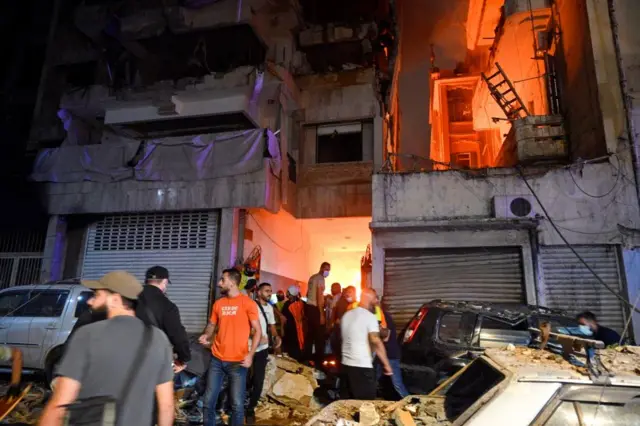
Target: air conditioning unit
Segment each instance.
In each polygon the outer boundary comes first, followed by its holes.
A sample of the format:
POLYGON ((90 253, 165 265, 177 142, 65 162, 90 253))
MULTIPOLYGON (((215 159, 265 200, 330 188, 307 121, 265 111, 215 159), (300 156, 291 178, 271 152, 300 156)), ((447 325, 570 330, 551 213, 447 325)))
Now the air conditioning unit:
POLYGON ((494 216, 497 218, 520 219, 527 218, 534 218, 537 213, 535 209, 535 200, 533 196, 529 195, 500 195, 493 198, 494 216))

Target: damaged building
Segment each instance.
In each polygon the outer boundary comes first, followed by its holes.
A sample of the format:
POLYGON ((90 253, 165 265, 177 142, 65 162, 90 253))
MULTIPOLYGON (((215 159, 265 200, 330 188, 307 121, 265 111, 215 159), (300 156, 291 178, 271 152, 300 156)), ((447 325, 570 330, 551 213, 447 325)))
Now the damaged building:
POLYGON ((199 332, 205 324, 219 272, 259 252, 261 281, 271 282, 277 290, 296 283, 303 286, 324 260, 333 263, 333 280, 360 286, 362 257, 371 241, 372 172, 383 166, 383 118, 387 113, 394 67, 396 25, 392 3, 359 1, 343 4, 313 0, 242 0, 109 2, 97 0, 79 2, 58 0, 53 32, 32 125, 29 149, 37 153, 31 178, 39 184, 49 218, 40 279, 44 281, 75 277, 96 278, 113 269, 126 269, 143 279, 144 269, 157 263, 169 268, 173 283, 167 295, 177 304, 188 332, 199 332))
MULTIPOLYGON (((624 300, 637 301, 638 287, 636 246, 640 222, 637 186, 637 141, 633 91, 637 81, 635 66, 637 49, 632 32, 633 19, 638 16, 637 4, 629 1, 469 0, 466 22, 466 58, 454 67, 440 69, 437 53, 447 46, 431 46, 428 96, 422 100, 429 106, 427 156, 412 159, 425 142, 408 139, 402 129, 384 141, 386 168, 373 176, 373 286, 382 292, 397 320, 404 325, 425 301, 439 298, 542 305, 575 313, 589 308, 603 323, 621 332, 633 311, 636 340, 640 318, 624 300)), ((391 118, 402 119, 398 112, 415 106, 404 103, 394 83, 391 118)), ((405 46, 419 42, 405 39, 401 24, 399 59, 403 68, 409 65, 403 57, 405 46)), ((423 40, 424 52, 430 51, 429 40, 423 40)))
POLYGON ((629 318, 637 337, 640 324, 625 300, 636 301, 639 288, 638 230, 640 226, 638 187, 638 146, 634 91, 637 84, 637 40, 632 25, 639 12, 631 0, 475 0, 441 3, 423 11, 416 2, 287 0, 149 1, 125 2, 58 0, 27 148, 36 156, 32 178, 39 185, 49 218, 40 240, 44 248, 29 248, 28 259, 42 259, 41 269, 11 267, 11 284, 37 270, 42 280, 76 277, 96 277, 111 269, 129 269, 140 277, 146 267, 159 262, 170 268, 174 282, 168 294, 179 305, 189 331, 199 331, 205 320, 218 271, 260 252, 260 278, 280 289, 305 282, 323 260, 333 263, 330 281, 351 284, 369 283, 383 295, 399 326, 404 326, 423 302, 440 298, 543 305, 575 312, 589 307, 606 325, 621 331, 629 318), (360 260, 371 242, 372 264, 360 260))

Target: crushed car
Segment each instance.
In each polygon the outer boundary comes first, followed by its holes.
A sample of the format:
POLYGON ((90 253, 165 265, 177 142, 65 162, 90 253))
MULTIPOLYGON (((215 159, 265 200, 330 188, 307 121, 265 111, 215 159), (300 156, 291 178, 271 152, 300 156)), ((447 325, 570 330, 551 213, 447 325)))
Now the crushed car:
MULTIPOLYGON (((484 353, 462 368, 428 395, 406 397, 401 402, 377 401, 337 401, 326 407, 308 422, 307 426, 368 424, 405 426, 458 425, 479 426, 490 425, 529 426, 640 425, 640 347, 624 346, 613 349, 603 349, 603 343, 567 334, 557 333, 547 331, 547 338, 532 339, 534 347, 516 346, 512 344, 486 349, 484 353), (551 337, 560 345, 549 344, 551 337)), ((532 329, 534 336, 542 333, 537 329, 532 329)))
POLYGON ((537 306, 513 305, 502 305, 464 301, 433 300, 421 307, 400 335, 402 352, 401 365, 406 386, 412 394, 427 394, 438 384, 455 373, 489 348, 502 347, 508 344, 519 346, 528 346, 531 341, 530 327, 539 327, 541 322, 548 322, 554 332, 584 337, 576 320, 562 311, 537 306))

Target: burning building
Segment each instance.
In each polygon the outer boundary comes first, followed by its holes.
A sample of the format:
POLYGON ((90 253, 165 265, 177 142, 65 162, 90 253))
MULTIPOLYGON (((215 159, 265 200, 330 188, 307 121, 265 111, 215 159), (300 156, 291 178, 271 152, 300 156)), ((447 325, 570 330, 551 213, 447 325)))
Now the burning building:
MULTIPOLYGON (((627 101, 638 78, 630 68, 636 47, 630 44, 632 16, 638 16, 637 6, 629 1, 469 0, 464 35, 467 56, 453 68, 439 68, 438 55, 432 52, 427 80, 430 137, 419 141, 408 138, 401 125, 398 132, 385 135, 386 168, 373 177, 373 286, 382 292, 391 310, 401 322, 409 319, 424 300, 439 299, 474 300, 484 302, 536 304, 569 311, 592 310, 607 324, 621 331, 634 311, 627 301, 635 301, 639 285, 636 275, 638 234, 637 149, 633 108, 627 101)), ((398 83, 393 84, 389 122, 400 121, 405 110, 414 106, 403 102, 398 83)), ((402 47, 410 44, 415 51, 417 40, 405 40, 405 27, 400 34, 399 62, 402 70, 408 66, 402 47)), ((432 40, 424 39, 421 46, 427 58, 432 40)), ((444 51, 437 43, 431 52, 444 51)), ((637 335, 640 324, 633 322, 637 335)))

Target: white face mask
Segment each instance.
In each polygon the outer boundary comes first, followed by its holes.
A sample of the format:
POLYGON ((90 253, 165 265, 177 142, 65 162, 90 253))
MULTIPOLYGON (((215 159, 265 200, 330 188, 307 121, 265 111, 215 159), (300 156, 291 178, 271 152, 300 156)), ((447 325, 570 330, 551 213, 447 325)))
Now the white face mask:
POLYGON ((329 271, 323 271, 322 274, 326 279, 329 275, 329 271))
POLYGON ((579 325, 580 332, 585 335, 590 336, 594 333, 593 332, 588 325, 581 325, 583 324, 579 325))
POLYGON ((345 300, 349 303, 351 303, 353 300, 353 298, 351 297, 346 297, 345 300))

